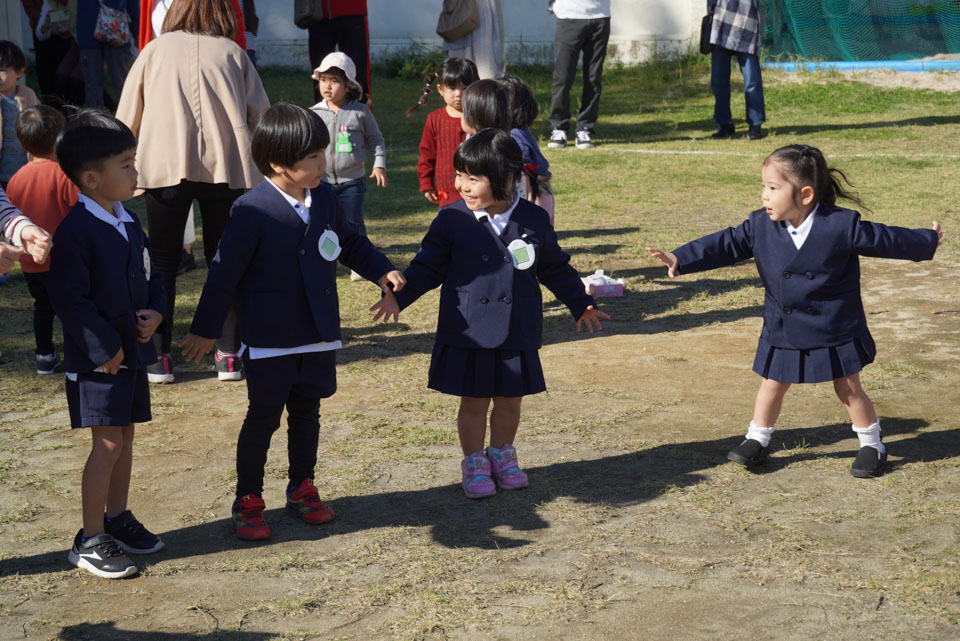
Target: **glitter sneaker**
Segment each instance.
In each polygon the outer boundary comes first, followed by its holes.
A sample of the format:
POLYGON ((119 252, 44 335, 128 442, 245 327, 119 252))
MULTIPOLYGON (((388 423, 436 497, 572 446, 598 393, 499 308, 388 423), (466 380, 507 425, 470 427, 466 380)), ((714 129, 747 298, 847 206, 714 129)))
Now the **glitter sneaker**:
POLYGON ((519 468, 516 450, 511 444, 507 443, 500 449, 490 447, 486 448, 486 455, 491 464, 491 474, 498 488, 508 490, 524 488, 528 486, 528 478, 526 473, 519 468))
POLYGON ((482 450, 477 451, 463 458, 461 463, 462 475, 462 486, 467 498, 476 499, 492 496, 496 493, 496 486, 491 477, 491 463, 482 450))

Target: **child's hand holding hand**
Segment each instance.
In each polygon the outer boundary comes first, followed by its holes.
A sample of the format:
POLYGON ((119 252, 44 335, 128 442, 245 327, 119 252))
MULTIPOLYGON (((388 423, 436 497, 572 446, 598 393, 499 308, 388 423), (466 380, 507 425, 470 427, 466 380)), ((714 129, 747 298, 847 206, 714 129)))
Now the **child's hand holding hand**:
POLYGON ((151 309, 141 309, 136 312, 137 320, 138 342, 145 343, 149 341, 164 318, 159 312, 151 309))
POLYGON ((581 331, 581 325, 585 323, 588 331, 591 335, 594 331, 594 327, 599 330, 603 329, 599 319, 604 319, 609 320, 610 316, 591 305, 586 310, 577 323, 576 328, 578 332, 581 331))
POLYGON ((387 181, 385 169, 381 167, 377 167, 373 169, 370 178, 375 178, 378 186, 381 187, 387 187, 387 181))
POLYGON ((10 244, 0 242, 0 273, 4 273, 14 266, 18 261, 19 257, 23 252, 18 248, 10 244))
POLYGON ((124 353, 122 347, 121 347, 113 358, 101 365, 101 368, 104 373, 114 375, 120 370, 124 357, 124 353))
POLYGON ((934 221, 932 229, 937 233, 938 239, 938 246, 942 242, 943 232, 941 226, 938 222, 934 221))
POLYGON ((210 352, 214 345, 216 339, 210 338, 205 338, 189 332, 186 337, 177 344, 182 348, 184 358, 188 362, 192 361, 197 362, 208 353, 210 352))
POLYGON ((392 270, 381 277, 378 283, 382 290, 386 293, 391 293, 391 291, 400 291, 406 285, 406 279, 398 270, 392 270))
POLYGON ((24 250, 30 254, 36 264, 43 264, 46 260, 52 247, 52 241, 50 235, 45 231, 36 225, 32 225, 24 228, 21 233, 24 250))
POLYGON ((654 257, 660 260, 668 266, 668 276, 673 279, 676 275, 676 271, 678 266, 678 260, 672 252, 663 252, 659 249, 647 247, 646 250, 654 257))
POLYGON ((423 192, 425 198, 432 204, 437 205, 439 202, 438 196, 436 190, 428 190, 423 192))
POLYGON ((373 305, 369 310, 377 312, 372 321, 377 322, 382 318, 385 323, 390 321, 392 315, 394 322, 398 322, 400 310, 399 306, 392 292, 388 289, 384 289, 384 294, 380 301, 373 305))

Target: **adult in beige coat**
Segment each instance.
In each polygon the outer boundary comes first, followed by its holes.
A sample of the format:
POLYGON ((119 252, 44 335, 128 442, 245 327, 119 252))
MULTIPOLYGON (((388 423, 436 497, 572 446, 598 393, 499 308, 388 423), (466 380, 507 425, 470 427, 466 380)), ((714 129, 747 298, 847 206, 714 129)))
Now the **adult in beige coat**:
MULTIPOLYGON (((127 76, 116 116, 130 127, 138 139, 136 162, 140 188, 144 190, 152 268, 162 273, 169 303, 165 318, 173 320, 177 270, 181 254, 185 226, 192 201, 198 200, 202 220, 204 251, 208 265, 213 260, 234 199, 263 180, 250 155, 252 129, 269 102, 259 77, 246 53, 232 40, 237 24, 230 0, 176 0, 164 20, 164 33, 146 45, 127 76)), ((231 314, 217 343, 215 363, 221 381, 240 379, 239 338, 235 315, 231 314)), ((165 331, 154 336, 160 360, 147 371, 151 382, 172 382, 174 378, 170 355, 173 322, 168 322, 165 331)))

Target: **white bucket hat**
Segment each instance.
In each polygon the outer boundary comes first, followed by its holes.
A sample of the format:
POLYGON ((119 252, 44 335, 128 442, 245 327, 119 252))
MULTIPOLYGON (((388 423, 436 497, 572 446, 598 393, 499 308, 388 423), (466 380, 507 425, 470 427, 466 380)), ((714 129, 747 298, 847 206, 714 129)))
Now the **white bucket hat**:
POLYGON ((311 77, 315 80, 319 80, 319 75, 335 67, 341 69, 347 77, 348 86, 356 88, 362 98, 363 92, 362 88, 356 80, 356 67, 351 58, 344 53, 338 51, 329 54, 323 59, 318 67, 313 72, 311 77))

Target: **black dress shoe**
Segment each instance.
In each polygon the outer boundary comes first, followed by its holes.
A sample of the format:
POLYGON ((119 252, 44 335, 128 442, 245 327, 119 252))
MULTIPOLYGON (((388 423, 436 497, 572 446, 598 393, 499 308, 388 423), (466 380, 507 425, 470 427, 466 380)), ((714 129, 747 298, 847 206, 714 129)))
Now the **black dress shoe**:
POLYGON ((766 134, 762 130, 760 125, 751 125, 748 130, 745 136, 748 140, 757 140, 763 138, 766 134))
POLYGON ((733 137, 735 134, 735 126, 733 122, 731 122, 726 124, 718 126, 718 128, 712 133, 711 137, 715 139, 721 139, 733 137))
POLYGON ((746 439, 738 446, 729 452, 727 456, 728 460, 736 462, 748 467, 753 467, 761 465, 765 463, 767 459, 769 451, 769 447, 762 446, 757 440, 751 439, 746 439))
POLYGON ((851 467, 850 471, 853 476, 859 478, 868 478, 881 476, 887 460, 887 451, 880 455, 874 447, 865 446, 861 448, 851 467))
POLYGON ((182 249, 180 261, 178 268, 177 275, 181 275, 197 268, 196 262, 192 253, 188 253, 185 249, 182 249))

